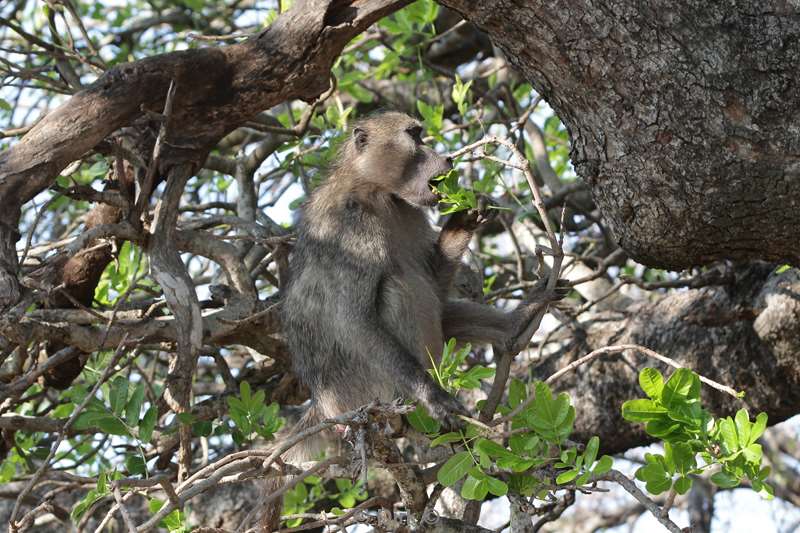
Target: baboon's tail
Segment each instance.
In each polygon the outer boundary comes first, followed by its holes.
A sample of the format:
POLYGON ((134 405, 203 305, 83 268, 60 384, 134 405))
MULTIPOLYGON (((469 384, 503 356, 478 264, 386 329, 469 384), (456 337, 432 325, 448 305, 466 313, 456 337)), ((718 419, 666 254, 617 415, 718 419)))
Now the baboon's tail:
MULTIPOLYGON (((325 448, 327 439, 322 433, 318 433, 297 443, 280 457, 285 463, 298 464, 315 459, 325 448)), ((279 446, 288 439, 322 422, 322 416, 313 401, 300 419, 285 435, 279 436, 276 440, 275 446, 279 446)), ((280 526, 280 518, 283 506, 283 498, 281 497, 267 503, 260 525, 262 533, 271 533, 278 530, 280 526)), ((291 480, 293 476, 283 476, 281 477, 270 477, 266 479, 264 486, 264 493, 268 495, 279 489, 291 480)))

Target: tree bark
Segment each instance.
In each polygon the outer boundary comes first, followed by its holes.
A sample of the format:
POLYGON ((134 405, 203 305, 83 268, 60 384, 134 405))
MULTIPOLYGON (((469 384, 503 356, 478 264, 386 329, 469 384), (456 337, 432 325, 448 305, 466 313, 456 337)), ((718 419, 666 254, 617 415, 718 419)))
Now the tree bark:
POLYGON ((797 6, 789 2, 744 0, 724 4, 694 0, 666 5, 630 0, 484 1, 442 0, 484 30, 557 112, 570 132, 572 161, 579 175, 591 185, 593 195, 618 243, 635 259, 647 265, 678 269, 722 259, 765 259, 800 264, 796 229, 800 223, 800 163, 800 130, 796 126, 800 105, 800 90, 796 74, 800 61, 800 19, 797 6))

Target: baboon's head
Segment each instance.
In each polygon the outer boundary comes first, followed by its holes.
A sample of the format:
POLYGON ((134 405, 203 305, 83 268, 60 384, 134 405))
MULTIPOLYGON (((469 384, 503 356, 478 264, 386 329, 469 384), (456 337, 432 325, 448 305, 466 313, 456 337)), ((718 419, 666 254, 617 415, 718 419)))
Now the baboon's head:
POLYGON ((352 132, 352 137, 344 148, 344 161, 349 161, 352 169, 360 179, 376 187, 379 191, 388 193, 409 203, 420 206, 431 206, 436 204, 437 198, 431 188, 431 180, 449 171, 452 167, 451 161, 423 143, 422 138, 424 130, 419 121, 405 114, 396 112, 387 112, 358 121, 352 132))

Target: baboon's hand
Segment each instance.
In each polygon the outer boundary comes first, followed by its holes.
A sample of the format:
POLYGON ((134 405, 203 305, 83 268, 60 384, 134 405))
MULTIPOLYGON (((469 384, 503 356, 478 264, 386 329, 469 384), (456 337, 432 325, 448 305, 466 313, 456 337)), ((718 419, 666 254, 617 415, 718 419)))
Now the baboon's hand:
POLYGON ((548 281, 546 278, 538 281, 530 290, 526 299, 528 302, 547 303, 562 300, 572 289, 569 280, 561 278, 557 280, 555 289, 548 289, 546 286, 548 281))
POLYGON ((423 402, 429 413, 442 424, 442 431, 446 432, 458 430, 464 426, 464 422, 459 417, 459 415, 469 417, 470 415, 457 399, 450 395, 442 389, 435 387, 435 392, 427 397, 423 402))
POLYGON ((472 232, 479 227, 486 224, 495 218, 498 212, 496 209, 489 209, 488 203, 481 197, 477 207, 457 212, 453 214, 447 222, 447 226, 452 229, 461 229, 472 232))

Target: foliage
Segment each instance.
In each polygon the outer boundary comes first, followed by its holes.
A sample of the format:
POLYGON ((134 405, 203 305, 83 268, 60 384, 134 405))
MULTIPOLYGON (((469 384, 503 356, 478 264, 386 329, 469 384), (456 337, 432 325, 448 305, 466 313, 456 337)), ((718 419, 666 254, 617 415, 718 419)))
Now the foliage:
POLYGON ((439 365, 432 360, 432 367, 428 371, 441 387, 448 391, 456 391, 462 389, 474 389, 479 388, 481 380, 492 378, 496 371, 481 364, 472 364, 467 371, 462 371, 461 367, 472 350, 472 346, 468 343, 457 350, 457 342, 455 338, 451 338, 444 346, 439 365))
POLYGON ((646 464, 637 470, 636 478, 645 482, 649 492, 656 495, 671 489, 682 495, 692 487, 693 477, 713 469, 719 468, 710 478, 713 483, 723 488, 735 488, 747 479, 755 491, 767 498, 773 498, 773 489, 765 481, 770 471, 769 467, 761 467, 762 447, 756 442, 767 427, 767 414, 761 412, 752 423, 746 409, 740 409, 735 416, 715 419, 701 405, 701 378, 689 369, 677 369, 665 382, 661 372, 652 368, 644 368, 639 375, 639 384, 649 398, 630 400, 624 403, 622 409, 623 416, 627 421, 644 423, 647 434, 663 441, 664 454, 645 454, 646 464))
MULTIPOLYGON (((171 533, 187 533, 192 530, 185 523, 186 519, 185 514, 178 509, 175 509, 166 515, 160 522, 160 526, 165 528, 171 533)), ((151 513, 155 513, 161 509, 166 502, 163 500, 153 498, 148 501, 148 508, 151 513)))
POLYGON ((278 416, 279 406, 275 401, 268 405, 265 404, 265 393, 262 389, 251 395, 250 384, 243 380, 240 384, 240 397, 228 396, 227 401, 229 408, 229 415, 234 425, 234 429, 231 434, 236 444, 241 444, 258 436, 270 440, 283 424, 283 420, 278 416))
MULTIPOLYGON (((358 503, 367 499, 367 493, 360 481, 354 482, 348 479, 338 478, 327 484, 318 476, 309 476, 300 483, 288 491, 283 504, 283 515, 292 515, 306 513, 312 509, 319 503, 325 501, 336 501, 340 507, 333 506, 330 511, 334 516, 344 514, 344 510, 354 508, 358 503)), ((298 527, 304 520, 299 517, 286 520, 286 527, 298 527)))
POLYGON ((542 382, 534 382, 530 388, 523 382, 515 379, 510 382, 508 403, 500 407, 500 414, 507 415, 526 400, 530 391, 534 394, 532 400, 510 420, 512 433, 506 443, 483 436, 485 429, 471 424, 465 432, 453 432, 434 436, 430 446, 459 443, 465 448, 451 456, 438 471, 437 479, 444 486, 453 486, 463 479, 460 492, 465 499, 484 500, 488 495, 501 496, 506 494, 509 488, 522 495, 546 499, 563 485, 582 486, 590 482, 593 476, 600 476, 612 467, 612 458, 604 455, 597 460, 600 439, 592 437, 582 450, 567 441, 575 418, 575 411, 566 392, 554 397, 549 386, 542 382))

